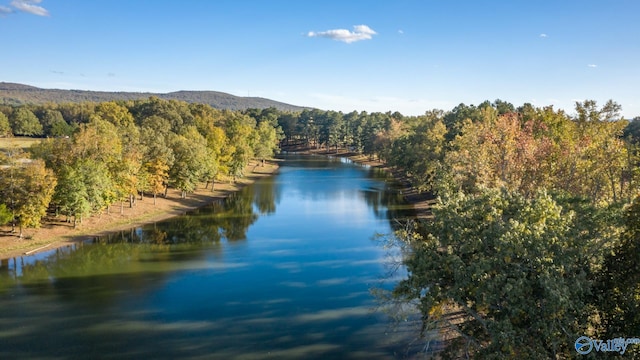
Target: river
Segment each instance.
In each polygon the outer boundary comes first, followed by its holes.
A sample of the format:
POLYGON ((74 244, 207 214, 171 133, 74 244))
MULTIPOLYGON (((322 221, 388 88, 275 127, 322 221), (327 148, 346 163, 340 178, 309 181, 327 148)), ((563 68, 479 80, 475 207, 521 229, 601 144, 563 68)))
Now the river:
POLYGON ((40 254, 5 260, 0 265, 0 359, 124 358, 137 359, 328 359, 382 359, 403 358, 407 334, 393 326, 382 312, 371 293, 372 288, 391 288, 396 278, 389 275, 389 251, 375 234, 390 234, 393 218, 406 216, 399 194, 379 170, 354 164, 345 159, 314 156, 288 155, 282 164, 278 175, 261 180, 226 199, 183 216, 40 254))

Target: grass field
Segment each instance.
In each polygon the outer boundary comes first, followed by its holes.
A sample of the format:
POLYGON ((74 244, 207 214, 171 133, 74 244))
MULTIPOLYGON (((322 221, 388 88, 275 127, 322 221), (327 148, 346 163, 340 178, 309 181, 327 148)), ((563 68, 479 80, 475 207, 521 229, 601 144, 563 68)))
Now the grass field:
POLYGON ((0 138, 0 150, 3 150, 18 147, 18 148, 27 149, 33 144, 41 141, 42 139, 26 137, 14 137, 12 138, 0 138))

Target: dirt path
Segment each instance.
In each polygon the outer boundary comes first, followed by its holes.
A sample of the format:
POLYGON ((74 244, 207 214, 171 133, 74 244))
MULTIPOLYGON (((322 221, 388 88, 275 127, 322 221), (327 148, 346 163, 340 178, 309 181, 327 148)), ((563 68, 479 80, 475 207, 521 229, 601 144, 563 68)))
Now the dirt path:
POLYGON ((158 196, 155 206, 152 197, 146 197, 142 200, 137 200, 136 205, 130 208, 126 202, 121 215, 121 204, 111 206, 109 214, 105 213, 85 219, 75 230, 71 224, 64 222, 64 217, 60 216, 59 221, 52 221, 44 223, 40 229, 24 229, 24 239, 18 238, 8 226, 0 227, 0 259, 6 259, 62 247, 93 237, 126 229, 148 223, 157 222, 172 217, 184 214, 189 211, 223 198, 260 178, 274 174, 278 168, 277 163, 268 163, 263 167, 252 162, 247 169, 246 176, 234 184, 224 183, 216 183, 212 193, 210 184, 208 189, 204 189, 204 183, 193 193, 188 195, 187 199, 180 199, 180 191, 170 189, 167 198, 158 196))

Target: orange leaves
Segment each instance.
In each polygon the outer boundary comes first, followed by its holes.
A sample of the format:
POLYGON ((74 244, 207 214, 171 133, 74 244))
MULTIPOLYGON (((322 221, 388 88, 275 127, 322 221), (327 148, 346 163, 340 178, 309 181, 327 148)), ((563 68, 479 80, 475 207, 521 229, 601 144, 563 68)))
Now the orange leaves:
POLYGON ((628 181, 623 178, 624 171, 629 165, 627 161, 629 155, 624 143, 619 137, 624 124, 620 122, 592 122, 576 123, 561 112, 554 113, 552 109, 542 109, 525 121, 515 112, 496 116, 492 113, 486 114, 479 122, 466 121, 460 133, 454 140, 445 160, 458 186, 468 191, 490 187, 502 187, 529 195, 542 188, 561 190, 580 196, 587 196, 595 200, 616 201, 629 189, 628 181))

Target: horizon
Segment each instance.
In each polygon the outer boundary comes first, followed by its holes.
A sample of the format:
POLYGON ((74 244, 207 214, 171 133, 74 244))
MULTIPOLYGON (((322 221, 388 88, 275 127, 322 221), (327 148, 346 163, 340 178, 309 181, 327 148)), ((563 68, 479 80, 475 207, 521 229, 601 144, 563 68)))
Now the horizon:
POLYGON ((432 109, 450 110, 461 103, 472 105, 499 99, 517 106, 527 103, 540 107, 551 105, 573 115, 576 101, 595 100, 601 107, 609 98, 622 106, 621 116, 629 119, 640 116, 640 105, 635 88, 640 81, 639 47, 640 30, 629 26, 640 9, 640 3, 622 0, 617 2, 583 1, 516 3, 502 1, 433 3, 413 0, 399 2, 353 3, 336 2, 304 3, 245 1, 189 2, 109 1, 0 0, 0 33, 11 34, 3 41, 6 55, 0 61, 0 81, 19 83, 46 89, 152 93, 187 91, 218 91, 241 97, 259 97, 298 106, 338 111, 399 112, 405 115, 421 115, 432 109))

